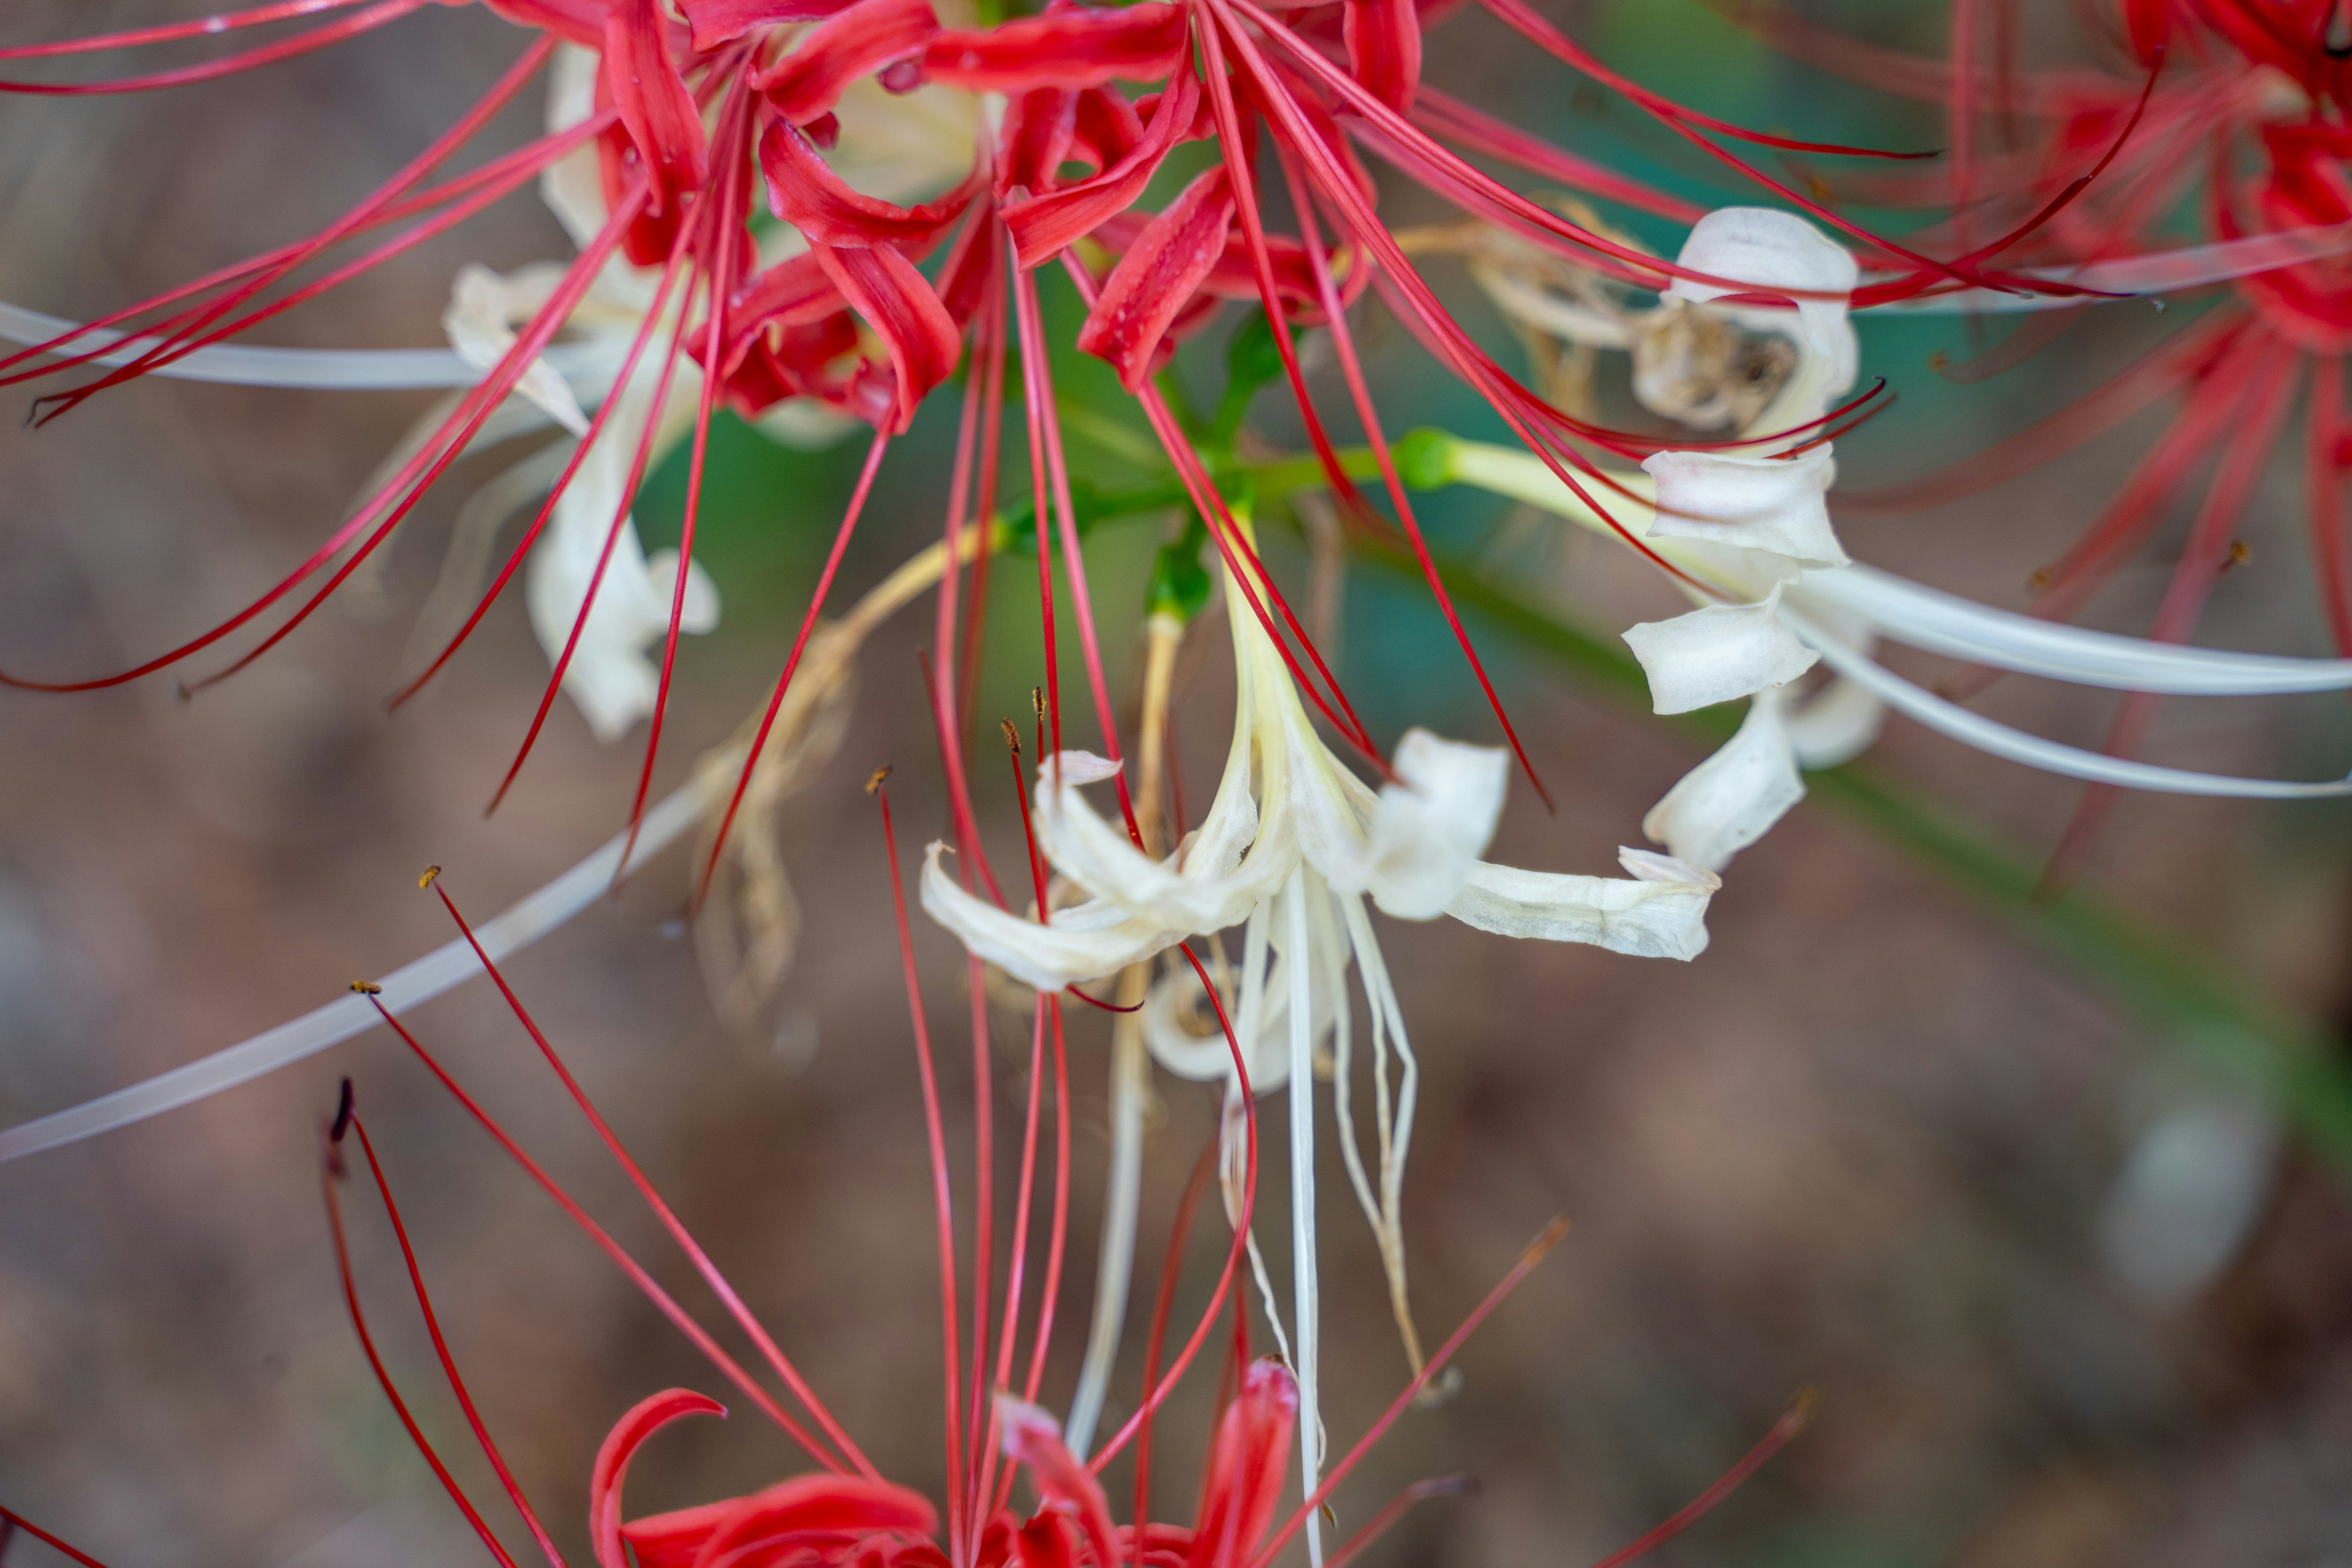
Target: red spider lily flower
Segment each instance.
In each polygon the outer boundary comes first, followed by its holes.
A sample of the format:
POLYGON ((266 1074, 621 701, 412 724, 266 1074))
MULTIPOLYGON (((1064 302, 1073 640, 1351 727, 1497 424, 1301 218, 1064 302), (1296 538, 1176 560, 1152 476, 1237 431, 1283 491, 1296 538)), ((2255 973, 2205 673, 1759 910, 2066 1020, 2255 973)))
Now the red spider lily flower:
MULTIPOLYGON (((1069 1447, 1057 1423, 1036 1405, 1054 1326, 1066 1238, 1070 1112, 1058 1003, 1043 997, 1036 1015, 1001 1311, 991 1317, 997 1261, 990 1220, 993 1178, 986 1019, 975 1025, 973 1219, 961 1234, 945 1144, 940 1078, 919 987, 887 794, 880 806, 929 1152, 940 1263, 947 1481, 945 1507, 884 1478, 651 1183, 498 969, 432 868, 425 878, 572 1102, 757 1354, 763 1376, 733 1355, 466 1089, 365 982, 354 984, 422 1065, 700 1352, 719 1377, 803 1450, 814 1468, 746 1496, 631 1519, 623 1501, 628 1468, 646 1445, 679 1419, 727 1414, 718 1399, 677 1387, 644 1398, 615 1422, 594 1456, 588 1490, 590 1539, 600 1567, 715 1568, 1113 1568, 1131 1561, 1158 1568, 1265 1568, 1472 1333, 1566 1232, 1562 1221, 1548 1227, 1322 1481, 1284 1512, 1287 1457, 1300 1413, 1296 1380, 1278 1360, 1250 1362, 1244 1301, 1234 1289, 1255 1187, 1255 1120, 1238 1213, 1215 1289, 1197 1324, 1162 1365, 1180 1263, 1211 1164, 1199 1162, 1171 1233, 1138 1408, 1115 1436, 1089 1455, 1069 1447), (1228 1303, 1235 1309, 1227 1375, 1236 1390, 1218 1419, 1192 1526, 1147 1522, 1152 1418, 1213 1334, 1228 1303), (1136 1522, 1118 1526, 1097 1476, 1129 1444, 1138 1447, 1136 1522), (1043 1085, 1054 1080, 1054 1170, 1049 1194, 1043 1183, 1043 1085), (1040 1204, 1049 1212, 1042 1280, 1033 1300, 1028 1279, 1040 1204), (1039 1504, 1025 1519, 1009 1507, 1017 1470, 1029 1473, 1039 1504), (959 1245, 968 1245, 971 1273, 959 1280, 959 1245)), ((401 1424, 499 1568, 517 1561, 434 1447, 378 1352, 351 1257, 341 1185, 355 1149, 389 1225, 441 1370, 503 1491, 551 1568, 566 1562, 508 1466, 452 1354, 379 1151, 347 1080, 325 1139, 323 1189, 344 1300, 362 1351, 401 1424)), ((1807 1406, 1802 1400, 1724 1480, 1635 1546, 1644 1551, 1688 1523, 1797 1432, 1807 1406)), ((1408 1490, 1328 1559, 1336 1567, 1372 1541, 1412 1502, 1456 1488, 1440 1481, 1408 1490)), ((37 1529, 32 1531, 92 1568, 98 1562, 37 1529)), ((25 1523, 2 1507, 0 1523, 25 1523)))
MULTIPOLYGON (((556 671, 498 794, 512 784, 574 658, 593 658, 604 639, 584 634, 609 581, 636 581, 626 503, 655 452, 671 399, 692 404, 688 496, 679 563, 649 578, 669 602, 659 664, 627 707, 651 718, 632 823, 644 812, 681 632, 696 623, 689 590, 709 418, 721 401, 747 416, 804 403, 871 426, 872 455, 831 560, 853 531, 875 468, 928 395, 968 362, 982 399, 967 405, 950 533, 998 506, 1003 364, 1018 351, 1035 518, 1060 554, 1105 754, 1117 756, 1037 302, 1035 269, 1061 266, 1089 302, 1082 345, 1118 367, 1229 563, 1254 563, 1255 552, 1150 374, 1228 299, 1253 299, 1266 311, 1312 443, 1352 515, 1410 542, 1483 687, 1486 679, 1434 572, 1359 363, 1349 313, 1375 292, 1450 372, 1469 383, 1566 483, 1603 486, 1591 453, 1641 457, 1655 443, 1564 415, 1505 371, 1460 326, 1383 225, 1366 153, 1530 243, 1651 288, 1686 273, 1537 205, 1467 160, 1465 152, 1658 212, 1675 204, 1418 85, 1424 11, 1395 0, 1274 12, 1247 0, 1184 0, 1101 10, 1063 0, 988 28, 945 28, 923 0, 679 0, 676 19, 661 0, 485 0, 541 38, 478 109, 329 229, 90 324, 48 333, 0 366, 10 380, 111 367, 41 405, 52 418, 99 390, 141 374, 192 374, 234 335, 418 244, 583 149, 593 148, 600 208, 560 279, 499 335, 446 413, 378 489, 275 586, 221 624, 130 668, 90 680, 0 679, 38 689, 87 689, 167 669, 292 605, 232 671, 281 641, 375 551, 513 395, 547 394, 551 348, 613 265, 635 264, 648 299, 569 464, 485 595, 404 696, 446 666, 561 511, 578 554, 556 671), (865 85, 1003 96, 961 184, 913 205, 857 188, 826 160, 845 92, 865 85), (581 118, 467 176, 436 174, 559 48, 593 55, 593 85, 581 118), (1311 326, 1328 332, 1393 518, 1378 513, 1338 460, 1324 413, 1309 399, 1292 335, 1311 326), (1216 143, 1218 168, 1157 215, 1136 206, 1171 151, 1198 139, 1216 143), (1286 185, 1296 232, 1275 233, 1260 211, 1266 171, 1286 185), (805 246, 772 255, 750 226, 761 200, 805 246), (364 256, 311 278, 332 247, 389 230, 364 256), (585 467, 598 477, 590 506, 566 502, 585 467)), ((180 69, 23 91, 128 91, 212 78, 318 47, 396 19, 423 0, 383 0, 366 7, 268 5, 206 22, 0 52, 23 63, 313 20, 295 37, 180 69)), ((1738 142, 1821 153, 1860 152, 1755 134, 1677 106, 1613 74, 1516 0, 1486 0, 1489 16, 1804 206, 1818 205, 1744 163, 1738 142)), ((1251 605, 1318 710, 1377 764, 1372 741, 1273 584, 1251 605)), ((2015 287, 1979 253, 1944 261, 1876 243, 1870 253, 1907 283, 2015 287)), ((828 567, 770 700, 772 719, 833 580, 828 567)), ((1057 750, 1062 696, 1049 634, 1045 686, 1057 750)), ((1041 571, 1041 616, 1051 625, 1060 589, 1041 571)))
MULTIPOLYGON (((2059 414, 1947 472, 1845 503, 1885 510, 1933 503, 1986 489, 2091 439, 2159 400, 2178 395, 2179 407, 2125 485, 2032 583, 2034 614, 2071 619, 2136 556, 2204 470, 2211 471, 2149 634, 2159 643, 2192 637, 2221 574, 2242 554, 2246 504, 2304 390, 2308 547, 2318 602, 2338 651, 2352 657, 2352 540, 2347 540, 2343 476, 2352 458, 2344 411, 2345 358, 2352 347, 2352 143, 2342 123, 2352 55, 2336 0, 2113 0, 2102 69, 2022 70, 1989 62, 1986 44, 2012 22, 2009 0, 1957 0, 1948 63, 1909 59, 1819 32, 1782 26, 1778 34, 1791 48, 1831 66, 1949 105, 1956 158, 1948 172, 1853 186, 1873 198, 1953 205, 1946 227, 1958 243, 2046 214, 2013 256, 2102 293, 2222 284, 2228 292, 2156 350, 2059 414), (2200 250, 2174 251, 2163 227, 2186 209, 2203 221, 2210 243, 2200 250), (2079 190, 2070 183, 2084 152, 2104 142, 2116 149, 2098 183, 2079 190), (2016 143, 1996 153, 1982 147, 1985 117, 1995 112, 2013 130, 2016 143)), ((2091 787, 2045 873, 2053 889, 2078 875, 2117 795, 2111 787, 2091 787)), ((1959 374, 1971 381, 2021 363, 2067 324, 2063 314, 2029 326, 1959 374)), ((2105 743, 2111 754, 2132 757, 2147 739, 2157 698, 2134 692, 2122 702, 2105 743)))

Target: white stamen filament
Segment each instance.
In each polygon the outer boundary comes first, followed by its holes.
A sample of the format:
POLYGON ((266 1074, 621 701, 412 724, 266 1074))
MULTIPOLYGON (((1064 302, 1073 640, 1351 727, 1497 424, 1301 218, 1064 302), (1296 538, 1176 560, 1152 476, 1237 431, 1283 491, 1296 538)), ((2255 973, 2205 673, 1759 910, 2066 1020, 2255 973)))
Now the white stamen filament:
MULTIPOLYGON (((194 350, 147 373, 163 377, 215 384, 317 390, 404 390, 472 386, 485 375, 449 349, 330 350, 214 344, 194 350)), ((109 350, 92 363, 110 368, 126 364, 159 346, 159 340, 81 324, 0 301, 0 338, 29 347, 74 334, 73 340, 58 345, 63 353, 79 353, 102 344, 109 350)), ((608 384, 627 346, 625 338, 551 346, 543 357, 576 389, 608 384)))
MULTIPOLYGON (((352 994, 227 1048, 77 1106, 0 1131, 0 1163, 53 1149, 178 1109, 303 1059, 379 1026, 378 1014, 368 997, 352 994)), ((494 961, 526 947, 609 893, 616 876, 635 869, 695 826, 731 774, 732 768, 707 768, 646 812, 626 868, 621 864, 629 836, 623 832, 566 872, 475 929, 477 939, 494 961)), ((481 964, 462 937, 381 978, 378 1000, 393 1014, 404 1013, 483 973, 481 964)))

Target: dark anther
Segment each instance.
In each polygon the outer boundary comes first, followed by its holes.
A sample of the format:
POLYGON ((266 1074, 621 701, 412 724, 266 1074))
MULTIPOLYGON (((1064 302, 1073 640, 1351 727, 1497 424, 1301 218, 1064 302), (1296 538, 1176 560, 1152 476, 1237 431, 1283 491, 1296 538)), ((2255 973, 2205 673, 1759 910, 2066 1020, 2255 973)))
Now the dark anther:
POLYGON ((354 1095, 352 1080, 348 1075, 341 1079, 338 1108, 329 1133, 331 1145, 340 1145, 348 1131, 354 1114, 354 1095))

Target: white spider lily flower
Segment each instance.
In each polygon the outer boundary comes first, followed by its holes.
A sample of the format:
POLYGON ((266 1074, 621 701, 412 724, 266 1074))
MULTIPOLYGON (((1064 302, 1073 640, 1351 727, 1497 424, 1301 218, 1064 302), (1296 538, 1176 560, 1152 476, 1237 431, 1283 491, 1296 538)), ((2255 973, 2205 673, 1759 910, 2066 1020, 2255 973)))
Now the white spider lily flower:
MULTIPOLYGON (((536 263, 503 276, 476 263, 461 268, 453 283, 451 300, 442 321, 453 348, 467 363, 487 374, 512 350, 517 341, 516 324, 528 322, 546 303, 562 282, 564 269, 559 263, 536 263)), ((512 394, 532 404, 574 437, 585 437, 589 422, 570 385, 541 356, 534 359, 512 394)))
MULTIPOLYGON (((1854 376, 1853 337, 1840 300, 1798 300, 1796 311, 1746 303, 1726 307, 1747 331, 1780 332, 1801 350, 1790 382, 1748 429, 1777 437, 1737 451, 1665 451, 1612 479, 1626 497, 1603 517, 1529 453, 1447 439, 1433 473, 1522 500, 1605 532, 1633 531, 1697 584, 1691 613, 1632 627, 1624 636, 1649 679, 1657 712, 1679 712, 1748 695, 1755 705, 1731 742, 1675 785, 1645 819, 1645 831, 1682 860, 1716 871, 1803 795, 1801 768, 1837 765, 1868 747, 1890 706, 1969 745, 2067 776, 2131 787, 2263 799, 2352 795, 2352 780, 2298 782, 2229 777, 2119 759, 2036 737, 1971 712, 1893 674, 1872 657, 1880 637, 1980 665, 2126 690, 2211 695, 2352 689, 2352 660, 2296 658, 2194 648, 2085 630, 1984 606, 1851 562, 1836 538, 1826 499, 1836 471, 1827 447, 1793 450, 1854 376), (1818 658, 1834 675, 1828 685, 1801 700, 1789 688, 1818 658)), ((1853 265, 1834 244, 1792 216, 1732 209, 1703 218, 1679 257, 1685 267, 1753 282, 1755 292, 1849 290, 1853 265)), ((1717 286, 1675 284, 1670 295, 1701 302, 1725 295, 1717 286)))
POLYGON ((1622 635, 1648 675, 1654 711, 1664 715, 1686 712, 1787 684, 1806 673, 1818 662, 1819 655, 1795 637, 1779 617, 1781 586, 1778 584, 1759 604, 1712 604, 1668 620, 1636 624, 1622 635))
POLYGON ((1733 569, 1769 574, 1769 581, 1793 581, 1803 570, 1842 567, 1851 563, 1828 515, 1827 494, 1836 474, 1831 449, 1826 445, 1791 458, 1766 458, 1711 451, 1670 450, 1654 453, 1641 465, 1654 481, 1656 509, 1645 537, 1691 541, 1741 552, 1733 569))
MULTIPOLYGON (((634 384, 557 501, 552 518, 529 562, 525 597, 534 631, 552 663, 572 645, 562 685, 600 740, 610 743, 654 710, 659 674, 646 650, 667 635, 680 561, 675 549, 646 557, 632 516, 621 516, 630 500, 625 489, 643 420, 652 416, 649 394, 634 384), (612 551, 584 622, 579 619, 609 537, 612 551)), ((708 633, 719 620, 719 600, 714 584, 698 563, 688 564, 679 629, 689 634, 708 633)))
POLYGON ((1730 207, 1709 212, 1694 226, 1676 259, 1682 268, 1748 285, 1744 290, 1677 277, 1664 291, 1665 297, 1706 305, 1741 292, 1771 293, 1789 289, 1796 310, 1756 304, 1711 305, 1748 331, 1789 337, 1800 351, 1800 363, 1769 403, 1748 425, 1749 431, 1793 430, 1816 421, 1856 379, 1860 354, 1844 299, 1820 297, 1850 295, 1859 280, 1859 268, 1851 254, 1801 217, 1777 209, 1730 207))
MULTIPOLYGON (((1118 765, 1085 752, 1061 752, 1039 766, 1033 820, 1039 847, 1058 873, 1091 896, 1041 921, 1012 915, 958 886, 932 844, 920 879, 923 907, 979 956, 1043 990, 1107 976, 1190 938, 1243 926, 1243 962, 1219 984, 1252 1089, 1289 1090, 1295 1274, 1292 1332, 1301 1394, 1302 1457, 1311 1491, 1317 1468, 1318 1292, 1314 1233, 1314 1063, 1328 1039, 1343 1152, 1357 1195, 1379 1240, 1401 1331, 1416 1366, 1421 1354, 1407 1305, 1400 1203, 1418 1069, 1365 902, 1397 919, 1431 920, 1443 913, 1506 935, 1584 942, 1627 953, 1689 959, 1704 949, 1711 874, 1664 858, 1627 850, 1628 879, 1562 876, 1488 865, 1480 858, 1500 816, 1508 754, 1412 731, 1398 746, 1392 779, 1376 792, 1339 760, 1317 733, 1280 653, 1230 574, 1225 595, 1236 668, 1236 715, 1225 770, 1205 818, 1171 857, 1155 860, 1093 807, 1083 790, 1113 775, 1118 765), (1377 1186, 1360 1152, 1349 1100, 1355 1022, 1349 973, 1355 972, 1370 1025, 1378 1134, 1377 1186)), ((1242 1089, 1223 1030, 1198 1016, 1199 980, 1177 966, 1146 996, 1146 1042, 1160 1064, 1182 1077, 1225 1081, 1232 1108, 1242 1089)))
POLYGON ((1805 795, 1793 743, 1781 716, 1780 691, 1768 688, 1756 693, 1740 728, 1730 741, 1677 782, 1643 820, 1643 833, 1686 862, 1716 869, 1760 837, 1805 795))

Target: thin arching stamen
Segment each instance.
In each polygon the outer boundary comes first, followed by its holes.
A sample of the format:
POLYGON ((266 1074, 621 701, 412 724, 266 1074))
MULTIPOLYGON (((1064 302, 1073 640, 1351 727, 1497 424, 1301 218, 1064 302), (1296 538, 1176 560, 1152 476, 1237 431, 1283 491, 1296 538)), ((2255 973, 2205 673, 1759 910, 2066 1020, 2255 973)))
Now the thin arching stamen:
POLYGON ((1805 1428, 1818 1402, 1810 1389, 1798 1394, 1764 1437, 1718 1479, 1665 1521, 1625 1547, 1595 1563, 1592 1568, 1623 1568, 1676 1536, 1705 1516, 1805 1428))
MULTIPOLYGON (((679 545, 661 662, 642 765, 629 816, 629 843, 633 845, 642 824, 659 753, 680 637, 704 484, 709 430, 722 377, 720 372, 740 265, 738 247, 745 242, 752 166, 750 152, 752 121, 748 76, 735 75, 719 118, 716 146, 727 150, 726 169, 716 193, 704 196, 696 216, 709 224, 706 233, 715 244, 716 255, 706 277, 704 373, 694 425, 679 545)), ((705 885, 725 839, 724 827, 714 841, 712 864, 706 868, 705 885)), ((743 773, 747 782, 759 752, 756 744, 743 773)))
POLYGON ((65 84, 0 80, 0 93, 55 97, 95 96, 163 89, 215 79, 320 50, 386 24, 422 7, 428 0, 377 0, 364 10, 292 38, 194 66, 100 82, 65 84))
MULTIPOLYGON (((381 1390, 421 1457, 500 1568, 517 1568, 514 1562, 430 1443, 383 1363, 368 1326, 356 1287, 337 1186, 340 1155, 331 1137, 321 1167, 321 1183, 340 1281, 350 1318, 365 1357, 381 1390)), ((333 1135, 339 1136, 355 1119, 347 1110, 338 1116, 333 1135)))
POLYGON ((878 1473, 842 1427, 653 1184, 578 1082, 478 940, 436 874, 426 879, 447 913, 466 937, 498 990, 616 1164, 729 1313, 824 1433, 863 1476, 878 1480, 878 1473))
MULTIPOLYGON (((392 1226, 425 1326, 445 1375, 479 1445, 534 1540, 553 1568, 565 1568, 564 1561, 525 1496, 488 1429, 448 1348, 405 1226, 363 1121, 350 1103, 351 1079, 343 1079, 344 1108, 339 1111, 335 1129, 338 1137, 345 1126, 357 1136, 373 1182, 392 1226)), ((335 1228, 341 1240, 340 1215, 335 1228)))
POLYGON ((1564 1218, 1553 1220, 1527 1248, 1507 1274, 1435 1352, 1380 1417, 1333 1468, 1321 1484, 1248 1563, 1247 1568, 1265 1568, 1320 1506, 1450 1360, 1467 1338, 1567 1234, 1568 1222, 1564 1218))
POLYGON ((713 1366, 824 1468, 836 1474, 847 1473, 847 1466, 810 1432, 718 1343, 634 1258, 566 1192, 457 1081, 376 995, 368 997, 382 1018, 444 1087, 512 1160, 619 1268, 639 1290, 713 1366))
POLYGON ((964 1503, 965 1468, 959 1394, 961 1382, 953 1206, 934 1059, 912 946, 886 780, 890 770, 887 766, 876 773, 866 787, 878 801, 888 865, 895 919, 916 1049, 932 1179, 940 1278, 948 1519, 950 1563, 960 1568, 971 1561, 964 1503))
POLYGON ((1216 1287, 1197 1325, 1162 1378, 1148 1389, 1139 1409, 1087 1462, 1088 1471, 1098 1474, 1135 1436, 1141 1426, 1162 1403, 1189 1367, 1229 1299, 1250 1236, 1258 1171, 1258 1132, 1255 1096, 1238 1039, 1222 1000, 1201 963, 1186 942, 1176 948, 1187 958, 1209 999, 1229 1047, 1245 1119, 1246 1137, 1242 1202, 1234 1221, 1234 1235, 1216 1287))

